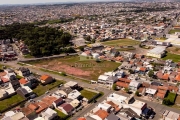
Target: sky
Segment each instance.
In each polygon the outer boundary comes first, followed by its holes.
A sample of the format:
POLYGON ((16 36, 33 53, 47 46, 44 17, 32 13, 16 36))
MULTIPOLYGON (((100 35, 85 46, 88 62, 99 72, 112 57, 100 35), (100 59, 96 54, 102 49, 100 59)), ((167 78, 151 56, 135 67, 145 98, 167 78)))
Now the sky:
MULTIPOLYGON (((41 3, 47 3, 62 2, 89 2, 87 1, 94 2, 92 1, 96 2, 97 0, 4 0, 0 0, 0 5, 7 4, 26 4, 41 3)), ((112 1, 110 0, 98 0, 99 1, 112 1)))

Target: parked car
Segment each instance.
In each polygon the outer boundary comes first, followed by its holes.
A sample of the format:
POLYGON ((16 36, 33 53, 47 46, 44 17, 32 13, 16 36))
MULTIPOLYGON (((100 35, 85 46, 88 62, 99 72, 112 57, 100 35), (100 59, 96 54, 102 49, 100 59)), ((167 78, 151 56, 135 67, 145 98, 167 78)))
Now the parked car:
POLYGON ((155 114, 155 112, 153 110, 152 113, 149 118, 152 119, 154 118, 155 114))

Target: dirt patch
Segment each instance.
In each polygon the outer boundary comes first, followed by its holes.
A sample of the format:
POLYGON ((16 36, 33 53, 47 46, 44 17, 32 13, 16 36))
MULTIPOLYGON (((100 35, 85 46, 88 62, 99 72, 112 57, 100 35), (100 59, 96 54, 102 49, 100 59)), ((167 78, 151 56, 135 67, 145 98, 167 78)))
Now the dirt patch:
POLYGON ((176 47, 171 47, 167 48, 167 50, 169 53, 176 54, 180 55, 180 48, 176 47))

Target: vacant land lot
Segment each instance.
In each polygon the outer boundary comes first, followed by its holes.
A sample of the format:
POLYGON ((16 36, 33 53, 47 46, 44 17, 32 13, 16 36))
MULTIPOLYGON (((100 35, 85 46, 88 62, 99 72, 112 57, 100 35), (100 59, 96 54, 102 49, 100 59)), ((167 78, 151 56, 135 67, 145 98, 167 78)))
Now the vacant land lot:
POLYGON ((79 77, 91 80, 97 80, 97 79, 101 73, 102 75, 105 72, 111 71, 115 70, 119 65, 120 67, 120 63, 117 63, 109 61, 102 61, 98 62, 94 60, 83 59, 83 61, 80 61, 80 57, 78 56, 69 56, 67 57, 54 59, 48 60, 43 60, 36 62, 30 62, 30 64, 32 64, 36 66, 46 68, 44 69, 49 69, 61 72, 65 72, 65 73, 73 75, 79 77))
POLYGON ((89 100, 91 99, 96 95, 98 94, 87 90, 82 90, 80 91, 81 95, 82 96, 88 99, 89 100))
POLYGON ((103 42, 102 43, 102 44, 110 46, 132 46, 140 44, 140 42, 135 40, 127 39, 120 39, 118 40, 114 40, 103 42))
POLYGON ((46 86, 41 85, 37 86, 34 90, 33 88, 33 92, 37 94, 39 96, 43 95, 46 91, 50 91, 49 90, 54 88, 63 83, 63 81, 58 81, 58 80, 50 84, 44 85, 46 86))
POLYGON ((167 50, 169 53, 176 54, 180 54, 180 48, 178 47, 173 47, 175 46, 171 47, 168 47, 167 50))
POLYGON ((167 53, 165 57, 164 56, 163 60, 171 59, 175 62, 179 62, 180 60, 180 55, 173 54, 171 53, 167 53))
POLYGON ((1 101, 0 102, 0 111, 1 111, 11 106, 24 100, 21 96, 17 94, 18 95, 15 95, 9 98, 5 99, 1 101))
POLYGON ((169 31, 169 34, 174 34, 176 32, 180 32, 180 29, 173 29, 169 31))

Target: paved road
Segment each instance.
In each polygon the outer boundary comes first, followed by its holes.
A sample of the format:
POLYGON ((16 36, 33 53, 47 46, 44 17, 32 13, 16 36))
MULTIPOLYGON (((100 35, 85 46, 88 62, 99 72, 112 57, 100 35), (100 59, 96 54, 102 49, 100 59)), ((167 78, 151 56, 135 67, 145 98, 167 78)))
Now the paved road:
MULTIPOLYGON (((83 116, 88 112, 94 108, 98 103, 106 99, 106 97, 111 93, 115 91, 110 90, 100 86, 98 86, 97 90, 100 91, 104 92, 104 96, 99 99, 97 103, 89 105, 86 109, 84 109, 76 114, 73 118, 72 116, 72 120, 76 120, 76 118, 80 117, 78 116, 83 116)), ((86 87, 94 89, 96 87, 93 85, 89 84, 85 82, 74 80, 70 78, 65 77, 50 73, 49 73, 42 71, 39 70, 34 68, 28 67, 32 72, 40 74, 48 74, 52 76, 57 79, 67 81, 77 81, 80 86, 86 87)), ((162 105, 154 102, 142 99, 143 98, 136 97, 136 99, 146 102, 148 105, 149 106, 150 106, 155 109, 156 113, 159 114, 160 111, 162 110, 166 110, 173 111, 179 113, 180 113, 180 110, 178 109, 173 108, 162 105)), ((17 68, 21 67, 20 65, 16 64, 15 60, 14 62, 1 63, 1 64, 13 66, 13 67, 17 68)), ((128 96, 127 94, 123 94, 118 92, 118 94, 119 94, 123 95, 128 96)), ((156 117, 160 117, 158 115, 156 117)))

